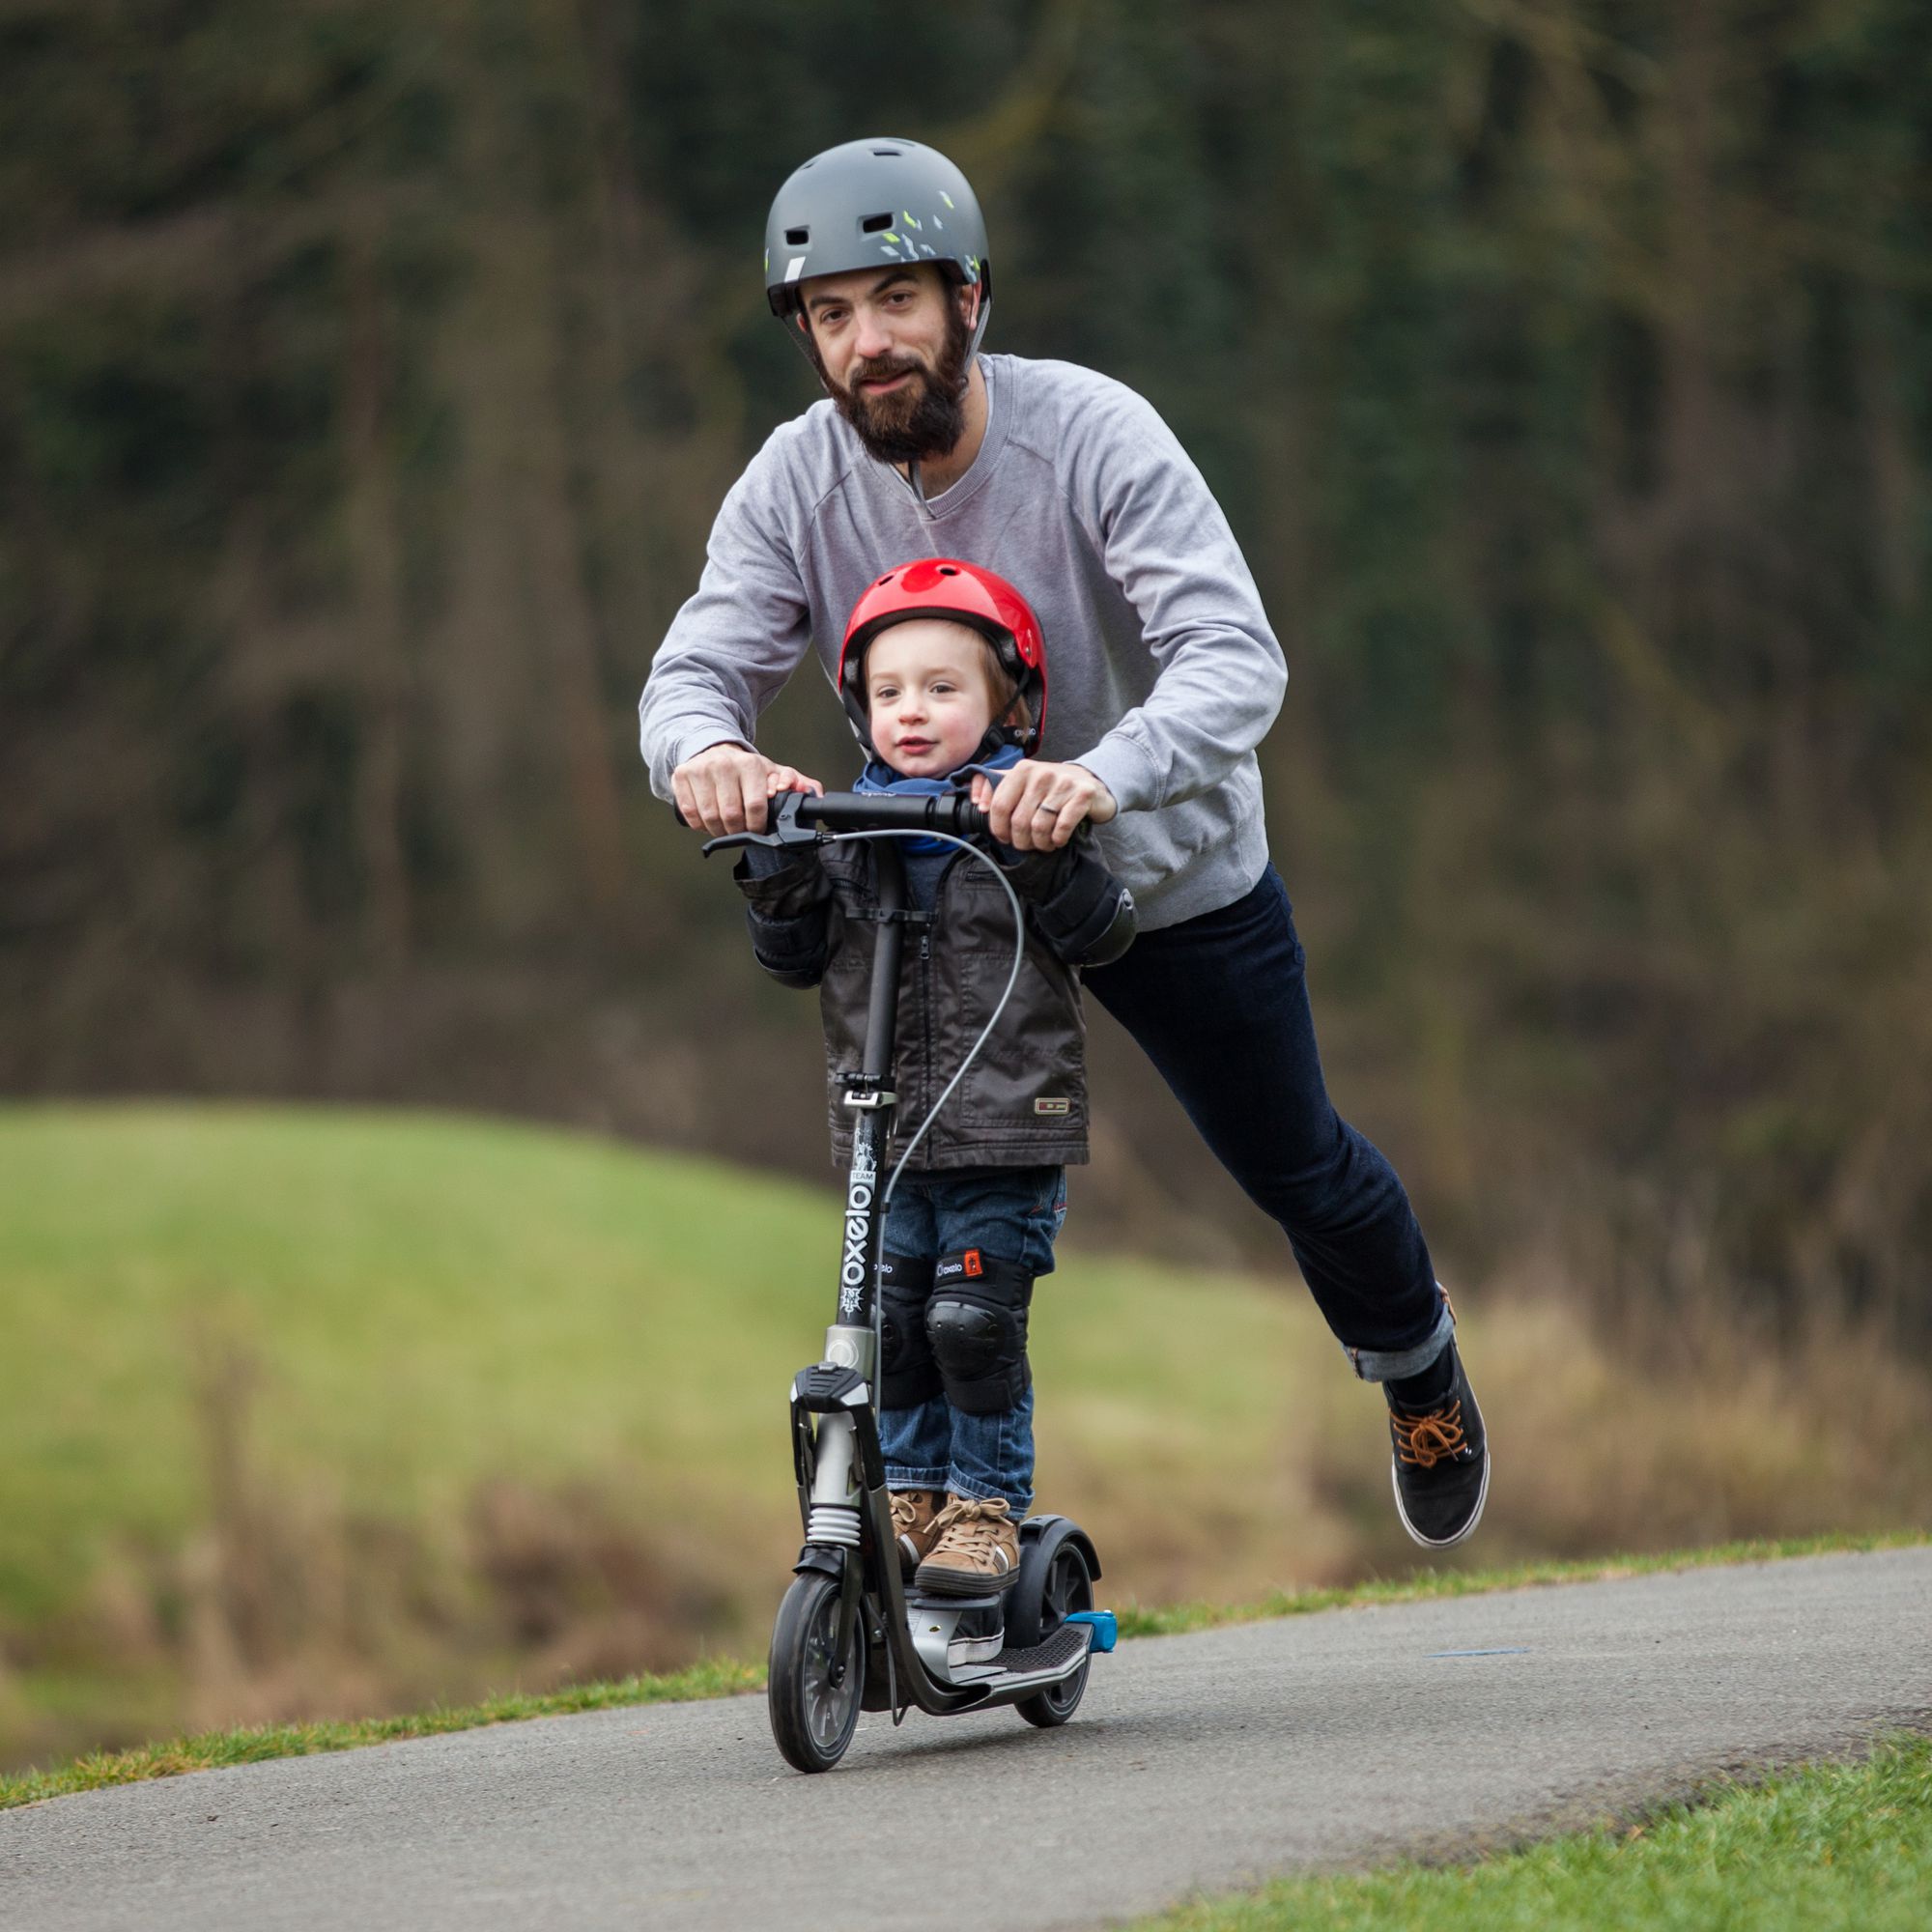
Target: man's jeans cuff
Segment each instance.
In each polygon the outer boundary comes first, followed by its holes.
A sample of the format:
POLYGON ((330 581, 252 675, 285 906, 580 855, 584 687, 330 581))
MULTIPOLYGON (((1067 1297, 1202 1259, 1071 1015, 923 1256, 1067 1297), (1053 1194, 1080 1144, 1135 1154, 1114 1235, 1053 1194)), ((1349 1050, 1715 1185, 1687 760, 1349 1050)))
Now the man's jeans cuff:
POLYGON ((1424 1342, 1407 1350, 1358 1350, 1345 1347, 1345 1350, 1359 1378, 1372 1382, 1383 1382, 1418 1374, 1433 1363, 1453 1335, 1456 1323, 1445 1296, 1435 1328, 1424 1342))

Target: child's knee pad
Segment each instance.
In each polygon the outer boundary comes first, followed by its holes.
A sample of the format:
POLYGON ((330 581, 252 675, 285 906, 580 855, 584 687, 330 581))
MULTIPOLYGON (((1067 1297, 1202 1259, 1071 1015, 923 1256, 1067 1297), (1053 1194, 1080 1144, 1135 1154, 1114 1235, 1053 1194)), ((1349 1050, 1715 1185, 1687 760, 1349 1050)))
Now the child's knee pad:
POLYGON ((959 1410, 977 1415, 1012 1408, 1031 1385, 1026 1350, 1028 1315, 1034 1278, 1021 1264, 970 1249, 941 1257, 934 1269, 932 1295, 925 1313, 925 1328, 949 1402, 959 1410))
POLYGON ((881 1359, 879 1382, 880 1406, 892 1408, 909 1408, 941 1393, 942 1381, 925 1326, 926 1304, 933 1286, 933 1261, 885 1253, 880 1264, 881 1359))

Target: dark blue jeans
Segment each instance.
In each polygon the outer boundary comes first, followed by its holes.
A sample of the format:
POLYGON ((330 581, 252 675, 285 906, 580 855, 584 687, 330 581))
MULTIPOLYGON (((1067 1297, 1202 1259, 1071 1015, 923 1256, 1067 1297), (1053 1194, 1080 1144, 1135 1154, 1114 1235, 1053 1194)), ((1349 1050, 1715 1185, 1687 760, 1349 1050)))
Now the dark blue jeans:
MULTIPOLYGON (((894 1192, 884 1229, 884 1245, 891 1254, 928 1260, 973 1247, 1026 1267, 1036 1278, 1052 1271, 1054 1239, 1064 1219, 1066 1204, 1065 1170, 1058 1165, 904 1176, 894 1192)), ((895 1490, 930 1490, 990 1500, 1005 1496, 1014 1521, 1024 1519, 1032 1503, 1035 1463, 1032 1386, 1015 1406, 1004 1411, 978 1415, 954 1409, 943 1394, 908 1408, 881 1408, 880 1425, 888 1486, 895 1490)))
POLYGON ((1325 1092, 1305 982, 1304 956, 1282 882, 1271 865, 1249 894, 1227 907, 1139 937, 1121 960, 1084 975, 1085 989, 1132 1035, 1171 1088, 1213 1153, 1260 1208, 1282 1226, 1318 1306, 1362 1377, 1377 1381, 1418 1372, 1435 1357, 1452 1325, 1418 1223, 1395 1170, 1368 1140, 1337 1116, 1325 1092))

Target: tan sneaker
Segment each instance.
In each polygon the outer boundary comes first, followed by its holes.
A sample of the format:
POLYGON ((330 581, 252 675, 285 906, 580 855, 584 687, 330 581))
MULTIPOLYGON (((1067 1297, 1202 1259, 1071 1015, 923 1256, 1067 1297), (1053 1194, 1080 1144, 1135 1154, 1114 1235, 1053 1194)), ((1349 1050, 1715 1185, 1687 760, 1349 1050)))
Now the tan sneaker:
POLYGON ((892 1521, 903 1576, 910 1577, 931 1548, 937 1530, 937 1518, 946 1500, 944 1493, 926 1491, 895 1491, 890 1495, 892 1521))
POLYGON ((951 1595, 982 1595, 1004 1590, 1015 1580, 1019 1559, 1017 1525, 1009 1520, 1009 1505, 1004 1498, 988 1501, 954 1495, 934 1520, 930 1552, 917 1569, 919 1587, 951 1595))

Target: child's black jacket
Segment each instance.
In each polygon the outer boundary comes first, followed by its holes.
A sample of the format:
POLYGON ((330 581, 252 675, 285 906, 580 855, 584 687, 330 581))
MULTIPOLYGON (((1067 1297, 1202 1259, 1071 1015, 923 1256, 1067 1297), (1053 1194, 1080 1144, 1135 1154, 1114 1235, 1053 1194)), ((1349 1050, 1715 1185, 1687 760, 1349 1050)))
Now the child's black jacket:
MULTIPOLYGON (((985 841, 1027 910, 1025 955, 1015 989, 997 1029, 917 1150, 913 1169, 1077 1164, 1088 1160, 1084 1018, 1075 969, 1117 959, 1134 937, 1134 904, 1081 836, 1056 852, 1025 853, 985 841)), ((733 875, 748 899, 748 922, 756 957, 782 984, 818 987, 826 1044, 828 1110, 835 1164, 850 1165, 853 1113, 842 1104, 837 1075, 857 1069, 862 1058, 876 920, 873 842, 857 840, 800 850, 751 846, 733 875)), ((969 1051, 1004 989, 1012 963, 1012 916, 1006 895, 985 866, 957 852, 939 874, 930 917, 909 924, 902 953, 894 1078, 897 1100, 888 1159, 895 1159, 969 1051)))

